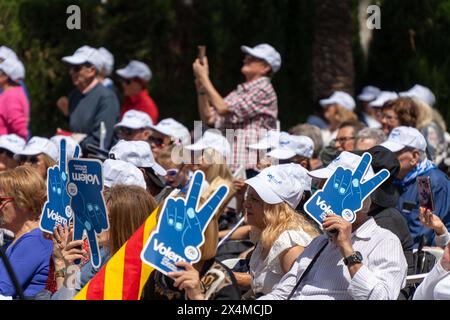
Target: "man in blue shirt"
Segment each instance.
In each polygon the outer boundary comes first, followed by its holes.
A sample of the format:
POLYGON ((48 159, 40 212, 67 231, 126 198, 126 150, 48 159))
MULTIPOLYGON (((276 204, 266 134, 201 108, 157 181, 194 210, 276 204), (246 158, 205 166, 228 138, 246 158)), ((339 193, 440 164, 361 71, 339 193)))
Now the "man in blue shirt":
POLYGON ((435 236, 433 230, 428 229, 421 224, 419 218, 419 197, 417 183, 417 178, 421 176, 430 177, 434 207, 433 213, 437 215, 444 223, 448 229, 450 226, 450 210, 449 181, 446 175, 437 168, 436 164, 427 159, 426 152, 427 144, 425 139, 421 133, 415 128, 402 126, 393 129, 387 141, 381 145, 395 153, 400 163, 401 167, 396 179, 394 183, 398 188, 400 195, 397 207, 408 222, 408 226, 414 241, 414 247, 417 248, 423 236, 425 236, 425 245, 434 245, 435 236))

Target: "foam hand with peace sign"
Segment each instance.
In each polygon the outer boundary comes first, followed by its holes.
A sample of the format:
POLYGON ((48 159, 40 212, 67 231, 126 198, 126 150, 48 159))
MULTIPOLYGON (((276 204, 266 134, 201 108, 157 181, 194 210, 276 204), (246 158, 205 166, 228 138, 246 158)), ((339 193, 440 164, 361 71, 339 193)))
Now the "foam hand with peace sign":
POLYGON ((74 159, 69 161, 69 183, 67 187, 69 195, 71 196, 71 205, 74 215, 74 240, 82 240, 84 232, 86 232, 89 244, 92 265, 97 268, 101 265, 101 259, 100 252, 97 240, 97 235, 109 229, 107 214, 103 196, 103 186, 102 165, 101 161, 89 159, 74 159))
POLYGON ((206 202, 201 208, 198 208, 201 187, 204 179, 204 174, 200 171, 196 171, 193 177, 186 199, 169 197, 163 206, 156 230, 152 232, 141 254, 141 259, 148 264, 165 274, 171 271, 177 271, 181 270, 174 263, 184 261, 190 263, 194 263, 199 261, 201 257, 200 248, 204 241, 204 233, 207 226, 222 203, 228 193, 228 187, 224 185, 220 186, 217 190, 206 202))
POLYGON ((326 182, 322 190, 317 191, 304 205, 305 211, 317 222, 321 225, 326 214, 335 214, 341 216, 346 220, 353 223, 356 218, 356 212, 362 208, 363 202, 376 188, 389 178, 390 174, 388 170, 384 169, 379 172, 373 177, 367 181, 362 182, 363 178, 369 169, 372 158, 369 153, 364 153, 354 173, 349 169, 338 167, 332 176, 326 182))
MULTIPOLYGON (((67 192, 66 186, 68 181, 66 150, 66 142, 63 138, 60 142, 60 150, 59 165, 48 168, 47 175, 47 190, 48 198, 44 206, 41 216, 40 223, 40 227, 42 231, 52 234, 54 229, 57 225, 69 224, 69 220, 71 219, 72 213, 70 206, 70 197, 67 192)), ((80 149, 76 147, 72 158, 78 158, 80 149)))

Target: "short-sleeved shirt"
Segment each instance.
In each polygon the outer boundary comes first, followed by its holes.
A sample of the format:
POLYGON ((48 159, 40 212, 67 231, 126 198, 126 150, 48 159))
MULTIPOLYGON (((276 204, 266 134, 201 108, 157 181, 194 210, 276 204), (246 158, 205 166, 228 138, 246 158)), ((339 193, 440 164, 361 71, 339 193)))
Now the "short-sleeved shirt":
POLYGON ((275 285, 279 283, 284 274, 280 260, 280 254, 286 250, 296 246, 306 247, 312 240, 311 236, 301 230, 286 230, 281 234, 273 244, 266 258, 262 259, 261 255, 263 249, 260 241, 258 242, 250 260, 250 273, 252 277, 252 289, 255 294, 266 294, 270 293, 275 285))
MULTIPOLYGON (((6 250, 6 254, 14 270, 19 282, 23 289, 25 297, 34 297, 36 294, 44 289, 48 277, 50 256, 52 255, 53 244, 51 240, 45 239, 41 230, 36 228, 22 236, 6 250)), ((4 296, 10 296, 15 297, 17 293, 9 277, 9 275, 2 261, 0 261, 0 294, 4 296)))
POLYGON ((224 99, 228 107, 228 112, 225 116, 216 115, 215 128, 220 129, 226 136, 226 129, 234 129, 234 142, 232 146, 232 157, 230 162, 230 166, 233 171, 243 165, 247 169, 256 169, 257 155, 256 151, 249 152, 248 146, 257 142, 266 133, 260 129, 270 130, 277 129, 277 123, 278 109, 277 96, 269 78, 267 77, 261 77, 259 79, 241 84, 224 99), (241 132, 237 132, 238 128, 241 132))

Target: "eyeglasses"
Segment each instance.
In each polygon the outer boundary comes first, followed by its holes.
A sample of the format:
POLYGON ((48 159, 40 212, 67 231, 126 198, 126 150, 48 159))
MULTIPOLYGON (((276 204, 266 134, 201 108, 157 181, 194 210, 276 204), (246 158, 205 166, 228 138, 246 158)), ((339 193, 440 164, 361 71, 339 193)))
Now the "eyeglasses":
POLYGON ((339 137, 341 138, 336 138, 335 141, 337 143, 341 144, 341 145, 346 143, 346 142, 350 140, 354 140, 356 138, 354 137, 339 137))
POLYGON ((396 120, 399 118, 396 116, 391 115, 383 114, 382 117, 382 119, 387 119, 389 121, 396 120))
POLYGON ((149 139, 148 139, 150 143, 150 144, 154 144, 155 146, 160 147, 163 145, 164 145, 164 139, 160 138, 153 137, 149 137, 149 139))
POLYGON ((5 154, 7 157, 12 158, 14 157, 14 153, 6 149, 2 148, 0 148, 0 154, 5 154))
POLYGON ((1 208, 7 203, 14 200, 14 197, 0 197, 0 208, 1 208))
POLYGON ((19 162, 22 164, 27 163, 31 163, 32 165, 36 165, 39 161, 39 159, 37 155, 31 156, 21 155, 19 158, 19 162))
POLYGON ((166 171, 166 175, 172 177, 177 175, 179 171, 178 169, 169 169, 167 170, 166 171))

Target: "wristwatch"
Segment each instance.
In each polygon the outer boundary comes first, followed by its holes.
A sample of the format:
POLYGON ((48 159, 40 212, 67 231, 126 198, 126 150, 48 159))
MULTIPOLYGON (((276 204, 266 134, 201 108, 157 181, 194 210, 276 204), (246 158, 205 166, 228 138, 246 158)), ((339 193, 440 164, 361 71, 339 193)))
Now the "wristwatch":
POLYGON ((63 269, 55 270, 55 278, 62 277, 60 278, 65 278, 66 272, 66 268, 61 268, 63 269))
POLYGON ((346 266, 350 266, 355 264, 360 263, 362 262, 363 258, 362 254, 358 251, 354 251, 351 256, 346 257, 343 259, 344 263, 346 266))

